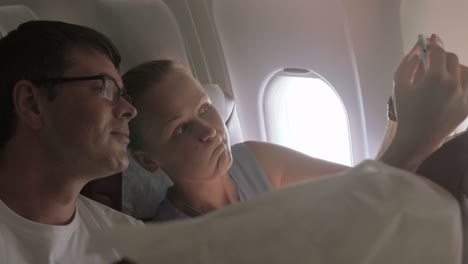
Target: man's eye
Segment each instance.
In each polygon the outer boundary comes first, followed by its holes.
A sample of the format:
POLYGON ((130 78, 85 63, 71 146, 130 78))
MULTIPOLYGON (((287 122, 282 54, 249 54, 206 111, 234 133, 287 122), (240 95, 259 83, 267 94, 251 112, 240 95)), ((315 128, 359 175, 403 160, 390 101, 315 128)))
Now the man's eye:
POLYGON ((180 135, 181 134, 186 130, 187 126, 184 124, 183 124, 179 126, 174 130, 173 135, 176 136, 180 135))
POLYGON ((108 88, 110 87, 103 86, 101 86, 97 88, 100 93, 101 93, 103 97, 112 102, 114 101, 115 93, 114 89, 108 88))
POLYGON ((95 88, 99 93, 104 94, 104 86, 96 86, 96 88, 95 88))

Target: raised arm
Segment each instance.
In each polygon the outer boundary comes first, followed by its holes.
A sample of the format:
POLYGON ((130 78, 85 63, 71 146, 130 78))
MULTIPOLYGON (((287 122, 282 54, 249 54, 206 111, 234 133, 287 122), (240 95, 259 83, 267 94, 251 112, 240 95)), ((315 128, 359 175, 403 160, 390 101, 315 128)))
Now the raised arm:
POLYGON ((275 188, 280 188, 289 185, 317 178, 326 175, 334 174, 348 169, 349 167, 319 159, 317 159, 288 148, 274 144, 263 142, 248 141, 244 142, 252 151, 262 166, 270 180, 275 188))
POLYGON ((394 99, 398 120, 398 124, 393 141, 382 155, 380 160, 390 165, 411 171, 415 171, 426 157, 441 146, 447 137, 468 115, 468 97, 467 68, 459 64, 458 58, 455 54, 445 52, 437 43, 434 35, 428 47, 429 53, 429 67, 427 72, 422 71, 421 60, 415 49, 404 59, 395 76, 395 91, 394 99))
MULTIPOLYGON (((393 166, 410 171, 415 171, 426 157, 442 145, 445 139, 468 115, 468 84, 466 78, 467 68, 459 65, 457 56, 452 53, 447 53, 438 45, 434 43, 429 44, 429 67, 428 72, 423 72, 420 57, 415 47, 404 59, 395 76, 395 88, 394 101, 398 119, 398 125, 393 139, 384 153, 380 156, 379 160, 393 166)), ((277 188, 326 175, 332 174, 348 169, 345 166, 313 158, 290 149, 273 144, 258 142, 246 142, 247 146, 252 150, 275 187, 277 188)))

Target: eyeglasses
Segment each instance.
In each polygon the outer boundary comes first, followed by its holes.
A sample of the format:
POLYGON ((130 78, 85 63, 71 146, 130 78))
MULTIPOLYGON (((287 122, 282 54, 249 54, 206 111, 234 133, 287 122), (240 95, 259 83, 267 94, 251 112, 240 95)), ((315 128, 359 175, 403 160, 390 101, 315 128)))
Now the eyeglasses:
POLYGON ((48 79, 34 80, 33 82, 37 84, 42 85, 47 83, 52 84, 58 84, 67 82, 71 82, 91 80, 101 80, 102 84, 99 88, 99 92, 108 100, 113 104, 117 104, 121 96, 130 103, 132 101, 130 96, 129 96, 124 88, 119 86, 114 78, 110 76, 106 75, 94 75, 96 76, 76 77, 49 78, 48 79))

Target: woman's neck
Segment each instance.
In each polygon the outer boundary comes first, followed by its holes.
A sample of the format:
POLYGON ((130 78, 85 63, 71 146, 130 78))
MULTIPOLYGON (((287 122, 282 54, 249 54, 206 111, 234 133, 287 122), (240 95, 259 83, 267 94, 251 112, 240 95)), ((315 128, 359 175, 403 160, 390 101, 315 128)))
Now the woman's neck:
POLYGON ((190 216, 196 216, 221 209, 239 201, 239 197, 237 191, 237 187, 228 172, 221 177, 218 177, 212 180, 186 183, 183 184, 177 183, 168 190, 167 197, 175 207, 190 216))

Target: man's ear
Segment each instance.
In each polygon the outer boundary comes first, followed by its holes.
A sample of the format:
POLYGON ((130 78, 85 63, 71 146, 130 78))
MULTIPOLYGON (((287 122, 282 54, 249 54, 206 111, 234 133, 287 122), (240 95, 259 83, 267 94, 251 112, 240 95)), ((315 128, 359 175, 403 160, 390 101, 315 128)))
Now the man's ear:
POLYGON ((147 157, 146 153, 144 151, 140 150, 132 150, 131 153, 132 156, 135 161, 148 171, 154 174, 155 173, 159 172, 161 168, 160 167, 158 163, 147 157))
POLYGON ((40 92, 37 87, 31 81, 25 80, 19 80, 13 89, 13 102, 18 119, 34 130, 41 128, 43 124, 42 120, 40 102, 40 92))

